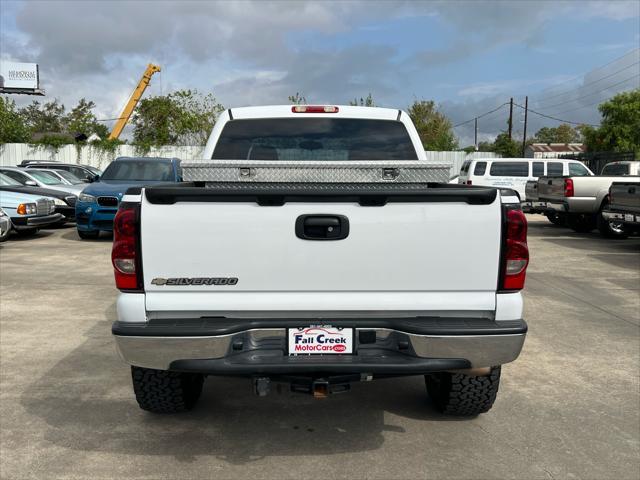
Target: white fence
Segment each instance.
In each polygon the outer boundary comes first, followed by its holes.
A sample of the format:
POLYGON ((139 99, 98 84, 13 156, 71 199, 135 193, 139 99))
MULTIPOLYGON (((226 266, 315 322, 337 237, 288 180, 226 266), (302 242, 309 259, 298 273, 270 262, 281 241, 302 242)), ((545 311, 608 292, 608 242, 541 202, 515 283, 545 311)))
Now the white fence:
MULTIPOLYGON (((15 166, 25 160, 53 160, 68 163, 78 163, 90 165, 103 169, 115 158, 121 156, 135 156, 174 157, 184 160, 188 160, 200 158, 204 147, 198 146, 166 146, 153 148, 148 152, 140 152, 135 146, 127 145, 118 146, 113 153, 88 145, 82 146, 68 145, 55 149, 24 144, 0 144, 0 166, 15 166)), ((499 158, 501 155, 490 152, 475 152, 468 154, 462 151, 426 151, 428 161, 434 163, 444 163, 450 165, 450 175, 458 174, 462 165, 465 160, 476 158, 499 158)))
POLYGON ((25 160, 52 160, 67 163, 77 163, 89 165, 103 169, 116 157, 125 156, 175 157, 185 160, 199 158, 204 147, 196 146, 165 146, 152 149, 148 152, 142 152, 134 146, 128 145, 120 145, 112 153, 89 145, 85 146, 67 145, 58 149, 46 148, 25 144, 0 144, 0 166, 15 166, 25 160))

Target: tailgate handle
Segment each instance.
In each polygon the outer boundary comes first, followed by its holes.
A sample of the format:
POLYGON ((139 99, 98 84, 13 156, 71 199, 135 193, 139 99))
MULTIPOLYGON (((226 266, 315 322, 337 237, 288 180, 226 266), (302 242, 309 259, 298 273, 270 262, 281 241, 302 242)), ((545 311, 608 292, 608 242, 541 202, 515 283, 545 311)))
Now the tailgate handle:
POLYGON ((552 180, 548 180, 548 185, 552 185, 552 180))
POLYGON ((633 194, 636 192, 636 187, 630 187, 629 186, 628 193, 633 194))
POLYGON ((306 240, 338 240, 346 238, 349 233, 349 222, 347 217, 341 215, 323 214, 311 214, 307 215, 300 215, 297 219, 295 225, 295 232, 297 237, 306 240))

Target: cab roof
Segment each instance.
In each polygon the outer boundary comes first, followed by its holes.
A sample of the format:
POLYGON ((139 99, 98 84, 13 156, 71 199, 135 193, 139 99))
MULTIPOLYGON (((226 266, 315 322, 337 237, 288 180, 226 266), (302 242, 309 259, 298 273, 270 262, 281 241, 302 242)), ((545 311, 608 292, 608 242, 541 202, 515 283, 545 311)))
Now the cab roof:
POLYGON ((293 108, 299 106, 297 105, 282 105, 262 106, 240 107, 227 110, 231 118, 236 119, 275 118, 297 118, 311 116, 315 117, 338 118, 376 119, 385 120, 397 120, 401 111, 397 109, 340 105, 299 105, 300 107, 313 107, 318 106, 337 107, 337 112, 326 113, 294 112, 293 108))

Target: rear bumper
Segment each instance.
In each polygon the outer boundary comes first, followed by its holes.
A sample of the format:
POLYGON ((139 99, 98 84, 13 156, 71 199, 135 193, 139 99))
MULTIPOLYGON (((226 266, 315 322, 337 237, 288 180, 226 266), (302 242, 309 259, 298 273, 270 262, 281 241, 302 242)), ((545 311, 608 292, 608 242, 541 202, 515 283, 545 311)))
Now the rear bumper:
POLYGON ((597 210, 595 200, 593 197, 566 197, 562 200, 540 200, 545 201, 547 209, 558 212, 571 213, 582 213, 586 214, 595 213, 597 210))
POLYGON ((640 225, 640 214, 632 213, 627 213, 618 211, 608 210, 603 210, 602 214, 605 219, 609 221, 613 221, 636 226, 640 225))
POLYGON ((304 320, 260 320, 198 319, 191 323, 187 321, 146 324, 114 323, 112 330, 120 356, 129 364, 149 368, 196 372, 219 375, 278 375, 302 373, 363 373, 393 375, 423 374, 444 370, 494 366, 511 362, 517 358, 525 340, 527 325, 523 320, 498 322, 487 319, 457 319, 414 318, 410 319, 332 320, 331 325, 354 329, 354 355, 287 355, 287 328, 323 322, 304 320))
POLYGON ((527 201, 529 200, 521 202, 522 210, 527 213, 544 213, 547 209, 547 202, 541 201, 527 201))

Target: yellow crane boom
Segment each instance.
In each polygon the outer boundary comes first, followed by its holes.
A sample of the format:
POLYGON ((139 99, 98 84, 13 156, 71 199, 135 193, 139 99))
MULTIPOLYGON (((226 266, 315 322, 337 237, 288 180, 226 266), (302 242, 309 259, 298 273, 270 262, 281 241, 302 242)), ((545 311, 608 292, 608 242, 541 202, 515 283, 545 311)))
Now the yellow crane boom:
POLYGON ((149 64, 148 65, 143 75, 115 124, 109 136, 109 139, 118 139, 122 131, 129 120, 132 113, 150 82, 151 78, 154 73, 162 71, 159 65, 149 64))

